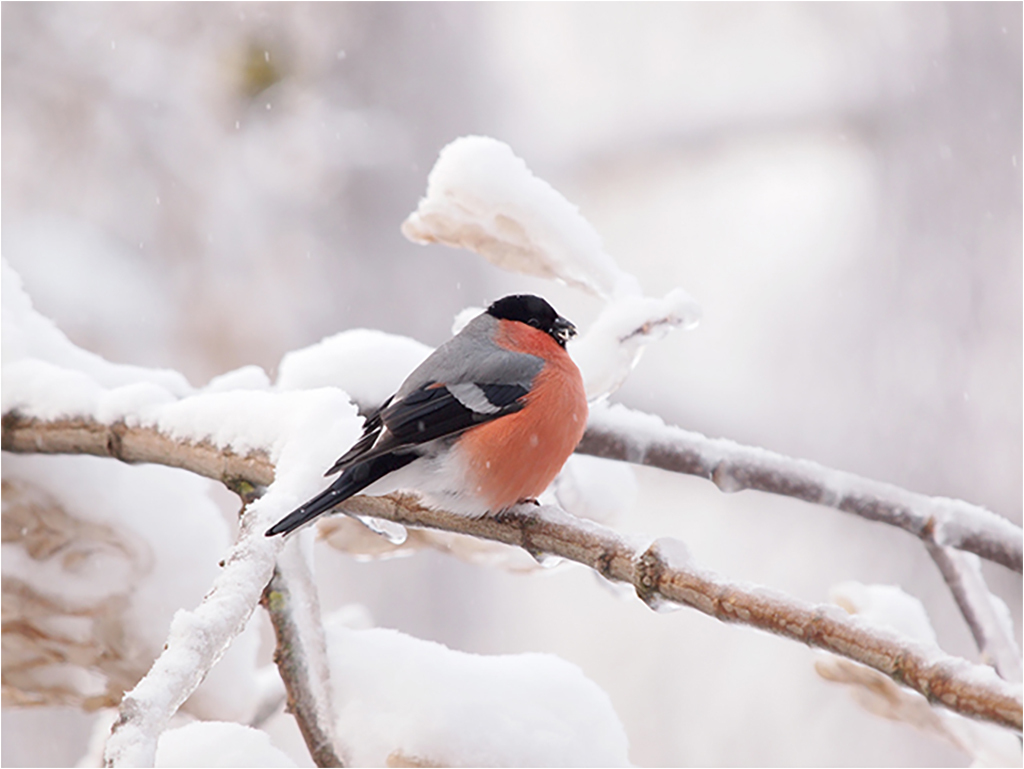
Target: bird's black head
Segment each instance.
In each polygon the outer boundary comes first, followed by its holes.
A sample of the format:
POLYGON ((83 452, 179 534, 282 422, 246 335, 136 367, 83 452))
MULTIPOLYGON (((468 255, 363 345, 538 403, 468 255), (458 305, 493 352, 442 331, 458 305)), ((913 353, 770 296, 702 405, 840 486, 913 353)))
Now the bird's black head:
POLYGON ((546 300, 533 295, 521 294, 507 296, 492 303, 486 312, 495 318, 521 322, 534 327, 550 335, 563 348, 566 342, 576 334, 575 326, 556 312, 546 300))

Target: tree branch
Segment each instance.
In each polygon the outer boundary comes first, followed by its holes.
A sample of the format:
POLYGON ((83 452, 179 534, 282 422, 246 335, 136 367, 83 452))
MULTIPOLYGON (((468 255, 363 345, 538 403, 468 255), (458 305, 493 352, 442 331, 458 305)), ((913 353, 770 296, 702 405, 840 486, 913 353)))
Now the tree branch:
MULTIPOLYGON (((344 511, 410 525, 452 531, 520 546, 533 554, 549 553, 588 565, 610 579, 630 582, 648 604, 666 600, 688 605, 721 620, 745 623, 861 662, 922 693, 928 699, 962 713, 1021 729, 1021 695, 989 670, 934 651, 840 614, 833 608, 806 604, 768 590, 751 590, 665 556, 674 546, 671 540, 660 540, 644 551, 627 544, 613 532, 569 516, 518 512, 476 519, 430 510, 412 502, 362 497, 347 501, 344 511)), ((846 479, 882 493, 865 505, 883 508, 894 499, 918 499, 925 508, 944 502, 758 450, 665 427, 657 418, 645 417, 661 426, 652 439, 647 428, 626 434, 600 415, 585 437, 587 452, 711 477, 724 486, 779 469, 778 478, 741 487, 780 491, 792 487, 790 495, 806 499, 814 494, 799 486, 797 468, 805 469, 819 498, 840 509, 847 509, 835 498, 846 479), (751 457, 747 466, 723 455, 723 449, 751 457), (820 483, 821 473, 837 479, 830 484, 820 483), (707 471, 698 469, 718 456, 707 471)), ((43 453, 86 453, 179 466, 224 482, 232 488, 260 486, 273 478, 269 461, 257 453, 241 457, 204 445, 175 441, 150 428, 108 427, 85 420, 66 420, 48 423, 7 415, 3 421, 3 449, 43 453)), ((977 520, 984 522, 972 540, 992 543, 991 550, 1002 552, 1009 523, 980 508, 981 512, 938 522, 935 515, 920 528, 956 530, 977 520)), ((894 512, 917 521, 922 512, 900 505, 894 512)), ((885 521, 881 513, 865 517, 885 521)), ((948 499, 953 506, 974 507, 948 499)))
POLYGON ((256 451, 244 456, 206 442, 196 443, 188 442, 165 435, 152 427, 128 426, 122 421, 105 424, 89 418, 69 418, 46 421, 22 416, 15 411, 3 415, 0 449, 16 453, 61 454, 83 454, 115 458, 130 464, 147 462, 185 469, 197 474, 220 482, 237 493, 247 502, 253 500, 257 487, 267 486, 274 480, 274 467, 265 452, 256 451))
POLYGON ((287 709, 294 716, 314 762, 319 767, 341 767, 345 765, 335 750, 333 709, 322 626, 319 621, 319 605, 307 571, 285 567, 289 577, 282 570, 283 554, 259 601, 269 614, 275 632, 276 642, 274 657, 287 692, 287 709), (304 611, 316 616, 306 617, 306 622, 297 621, 296 613, 304 611))
POLYGON ((1024 531, 1009 521, 981 507, 960 500, 925 496, 891 485, 753 447, 744 446, 725 439, 713 439, 663 423, 659 418, 617 406, 593 406, 585 435, 576 450, 581 453, 645 465, 706 478, 726 492, 750 489, 797 498, 902 528, 926 542, 966 550, 1021 573, 1024 566, 1024 531))
POLYGON ((392 494, 385 497, 354 497, 337 508, 349 514, 381 518, 405 525, 453 531, 522 547, 532 554, 552 554, 590 566, 608 579, 632 584, 642 600, 655 607, 662 600, 689 606, 722 621, 748 625, 860 662, 921 693, 931 702, 1020 731, 1022 724, 1022 703, 1019 687, 1011 687, 991 670, 945 654, 891 632, 867 624, 831 606, 808 604, 775 591, 738 584, 690 564, 681 551, 686 548, 678 540, 660 539, 644 550, 628 543, 616 533, 552 507, 520 508, 495 516, 474 519, 424 507, 411 495, 392 494))
POLYGON ((1021 655, 1010 628, 1000 618, 977 561, 972 556, 950 548, 927 543, 929 553, 938 567, 951 591, 972 633, 984 661, 991 663, 1003 678, 1010 682, 1019 683, 1022 679, 1021 655))
MULTIPOLYGON (((197 687, 231 642, 242 630, 259 600, 262 588, 269 580, 282 543, 265 537, 263 531, 266 522, 247 511, 242 516, 239 536, 212 587, 194 611, 177 611, 172 622, 164 649, 145 676, 122 698, 119 717, 113 727, 105 749, 105 766, 153 766, 158 738, 175 712, 197 687)), ((185 444, 179 444, 174 455, 176 459, 190 448, 185 444)), ((199 455, 204 456, 206 452, 200 448, 199 455)))

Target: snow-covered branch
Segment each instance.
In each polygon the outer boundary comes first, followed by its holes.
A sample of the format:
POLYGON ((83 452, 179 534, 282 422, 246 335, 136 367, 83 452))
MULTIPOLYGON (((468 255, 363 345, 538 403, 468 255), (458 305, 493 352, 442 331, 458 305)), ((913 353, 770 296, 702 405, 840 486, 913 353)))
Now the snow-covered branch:
POLYGON ((220 482, 246 500, 250 498, 256 487, 269 485, 274 479, 274 467, 266 453, 257 449, 241 456, 228 448, 218 447, 207 441, 188 442, 173 438, 154 427, 142 426, 127 426, 122 420, 108 424, 86 417, 61 418, 49 420, 26 417, 12 410, 2 416, 2 450, 18 453, 61 454, 83 454, 115 458, 130 464, 149 462, 183 469, 220 482))
POLYGON ((1018 526, 984 508, 959 500, 928 496, 904 490, 899 487, 750 446, 744 446, 727 439, 714 439, 666 424, 657 417, 616 406, 599 405, 592 408, 588 428, 577 451, 601 457, 622 460, 709 479, 726 493, 749 489, 793 497, 902 528, 928 543, 965 550, 1021 573, 1024 556, 1024 535, 1018 526))
POLYGON ((1022 724, 1022 691, 999 678, 992 669, 944 654, 938 648, 920 643, 853 618, 835 607, 808 604, 781 593, 732 581, 692 564, 683 542, 661 538, 646 548, 630 542, 609 529, 572 517, 553 506, 524 506, 497 516, 472 519, 424 507, 409 495, 393 494, 382 498, 355 497, 340 508, 355 515, 379 518, 406 525, 453 531, 522 547, 534 555, 554 555, 589 566, 608 579, 633 584, 640 598, 653 607, 668 602, 689 606, 725 622, 736 622, 780 635, 858 661, 921 693, 930 701, 967 715, 1019 730, 1022 724))
MULTIPOLYGON (((243 629, 259 600, 263 587, 270 579, 276 558, 284 543, 263 537, 267 519, 251 506, 242 517, 238 540, 225 560, 222 570, 199 606, 193 611, 179 610, 174 616, 164 649, 149 671, 131 691, 125 693, 120 706, 120 715, 107 742, 104 761, 107 766, 153 766, 155 758, 158 738, 176 711, 199 685, 233 640, 243 629)), ((187 452, 191 447, 179 446, 180 451, 187 452)))
POLYGON ((1021 653, 1015 642, 1011 617, 1007 606, 988 590, 977 557, 948 547, 927 543, 929 552, 948 585, 974 637, 983 659, 991 663, 1004 679, 1019 684, 1022 678, 1021 653))
MULTIPOLYGON (((350 501, 345 511, 401 524, 446 530, 519 546, 534 554, 550 554, 586 564, 609 579, 631 583, 648 604, 666 601, 687 605, 722 620, 757 627, 866 664, 951 709, 1017 729, 1021 728, 1020 690, 999 679, 994 672, 865 624, 833 608, 806 604, 777 592, 741 585, 695 567, 679 554, 681 544, 663 539, 646 548, 629 543, 612 531, 567 515, 556 509, 518 510, 501 516, 473 519, 421 507, 408 497, 374 499, 365 497, 350 501)), ((265 585, 272 573, 275 540, 253 535, 251 519, 244 519, 243 534, 217 583, 197 611, 177 615, 167 649, 146 678, 125 699, 121 721, 107 749, 110 762, 123 764, 135 756, 142 760, 172 711, 201 678, 207 660, 212 666, 218 646, 207 635, 178 632, 184 624, 200 623, 219 599, 220 585, 240 579, 234 569, 261 570, 244 578, 244 583, 265 585), (199 669, 179 670, 176 662, 184 657, 178 643, 201 637, 208 639, 203 648, 186 651, 208 657, 199 669), (173 699, 150 691, 154 679, 173 680, 173 699)), ((17 451, 74 452, 77 436, 88 436, 79 452, 121 456, 98 448, 97 428, 83 428, 83 420, 74 420, 63 433, 52 424, 40 431, 38 422, 4 419, 4 448, 17 451)), ((219 465, 210 459, 210 447, 172 439, 154 430, 138 443, 153 446, 165 441, 170 459, 163 463, 159 451, 150 450, 144 460, 191 468, 215 478, 219 465)), ((258 486, 268 481, 269 461, 249 457, 224 477, 258 486)), ((226 634, 235 619, 243 622, 260 596, 254 594, 246 605, 222 606, 210 632, 226 634)), ((125 433, 131 446, 135 437, 133 428, 125 433)), ((129 454, 136 461, 142 461, 140 454, 129 454)))

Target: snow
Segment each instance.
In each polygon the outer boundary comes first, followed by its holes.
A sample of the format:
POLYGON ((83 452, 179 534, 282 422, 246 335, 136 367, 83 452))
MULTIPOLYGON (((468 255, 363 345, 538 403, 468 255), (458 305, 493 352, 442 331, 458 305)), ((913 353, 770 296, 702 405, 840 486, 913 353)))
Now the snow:
MULTIPOLYGON (((34 506, 55 506, 68 516, 66 525, 49 516, 45 524, 53 531, 62 525, 68 540, 46 557, 31 557, 18 542, 3 543, 3 577, 20 579, 52 602, 49 629, 81 646, 83 632, 102 651, 99 669, 116 680, 123 672, 140 677, 163 646, 174 613, 180 606, 197 604, 219 572, 218 562, 230 546, 229 531, 210 494, 214 483, 191 473, 154 465, 132 466, 88 456, 38 456, 4 455, 4 480, 38 489, 31 498, 34 506), (78 626, 70 629, 64 620, 74 617, 78 626), (124 606, 112 615, 108 607, 124 606)), ((188 708, 197 715, 218 713, 222 717, 245 718, 253 686, 251 679, 259 637, 252 629, 237 639, 227 654, 196 693, 188 708)), ((79 691, 74 680, 60 679, 71 691, 79 691)))
POLYGON ((338 717, 338 737, 352 766, 383 766, 403 760, 441 766, 628 766, 628 741, 607 695, 573 665, 547 653, 485 656, 465 653, 387 629, 354 630, 345 626, 344 617, 331 616, 325 620, 338 717))
POLYGON ((683 289, 675 288, 662 299, 633 295, 618 297, 607 303, 597 318, 582 336, 570 344, 568 349, 583 374, 587 397, 592 402, 606 397, 620 387, 636 365, 645 346, 651 342, 663 338, 675 327, 694 328, 700 319, 700 307, 683 289))
POLYGON ((342 389, 357 403, 363 406, 378 406, 394 393, 408 374, 433 351, 430 347, 410 338, 367 329, 353 329, 327 337, 317 344, 284 354, 279 366, 275 389, 282 391, 332 386, 342 389))
POLYGON ((429 176, 426 195, 402 226, 403 235, 417 243, 438 242, 475 251, 503 269, 562 281, 604 298, 639 293, 637 279, 621 270, 604 251, 598 234, 573 205, 551 186, 534 175, 507 144, 488 137, 468 136, 457 139, 443 148, 429 176))
POLYGON ((929 645, 937 645, 937 638, 924 606, 919 599, 906 593, 899 586, 885 585, 866 585, 856 581, 848 581, 833 586, 829 592, 829 599, 846 610, 879 627, 886 627, 913 639, 929 645))
MULTIPOLYGON (((830 599, 849 613, 874 627, 894 631, 933 648, 927 654, 935 662, 944 662, 962 676, 984 682, 1006 685, 990 667, 971 666, 964 660, 946 656, 938 651, 937 637, 925 608, 919 599, 892 585, 865 584, 855 581, 848 581, 833 586, 829 593, 830 599)), ((1021 766, 1021 747, 1019 738, 1011 731, 989 723, 967 718, 940 707, 931 708, 939 732, 972 757, 974 767, 1021 766)), ((885 692, 878 692, 868 683, 855 693, 855 699, 868 709, 923 728, 920 718, 911 711, 904 717, 903 710, 887 700, 883 703, 876 703, 877 697, 885 698, 885 692)), ((838 669, 853 663, 824 654, 822 662, 828 669, 838 669)), ((911 702, 919 701, 924 706, 924 699, 917 693, 901 690, 901 695, 911 702)), ((1020 688, 1018 684, 1015 690, 1019 697, 1020 688)))
POLYGON ((30 358, 84 374, 101 386, 108 388, 145 381, 158 385, 174 395, 181 396, 191 392, 192 388, 184 377, 176 371, 110 363, 99 356, 76 347, 52 322, 34 310, 30 299, 24 290, 21 278, 5 259, 0 259, 0 333, 2 337, 2 356, 5 397, 2 410, 8 411, 7 389, 8 365, 30 358))
POLYGON ((628 464, 580 454, 572 454, 553 484, 557 501, 562 508, 575 516, 606 524, 625 517, 634 505, 638 494, 638 488, 634 469, 628 464))
POLYGON ((269 736, 265 732, 236 723, 228 722, 207 721, 194 723, 165 731, 159 739, 155 763, 156 767, 290 767, 297 766, 287 755, 272 745, 269 736))

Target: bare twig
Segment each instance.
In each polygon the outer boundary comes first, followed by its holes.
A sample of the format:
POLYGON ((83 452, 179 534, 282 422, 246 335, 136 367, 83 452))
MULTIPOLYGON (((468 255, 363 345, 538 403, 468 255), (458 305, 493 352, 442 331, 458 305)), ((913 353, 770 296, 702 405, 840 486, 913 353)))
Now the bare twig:
MULTIPOLYGON (((325 644, 316 595, 308 570, 293 562, 302 555, 295 552, 289 560, 283 554, 260 600, 270 616, 276 636, 274 659, 286 687, 288 711, 294 716, 314 762, 320 767, 339 767, 345 766, 335 749, 333 707, 330 693, 325 644), (296 618, 296 614, 303 612, 310 614, 304 623, 296 618)), ((295 550, 295 543, 288 549, 295 550)))
POLYGON ((524 506, 497 516, 473 519, 423 507, 410 495, 395 494, 380 498, 356 497, 342 504, 340 509, 352 514, 382 518, 401 524, 455 531, 522 547, 533 554, 552 554, 587 565, 609 579, 631 583, 644 601, 653 605, 666 601, 687 605, 725 622, 736 622, 771 632, 858 661, 923 694, 928 700, 964 714, 1020 730, 1022 723, 1022 703, 1019 687, 1011 687, 988 668, 975 665, 850 617, 835 607, 807 604, 777 592, 738 584, 693 566, 675 552, 683 548, 680 542, 661 538, 645 550, 629 544, 614 532, 550 507, 530 509, 524 506))
POLYGON ((758 448, 745 446, 723 439, 713 439, 663 423, 659 418, 617 406, 594 406, 586 431, 577 452, 708 478, 726 492, 750 489, 793 497, 902 528, 923 540, 968 551, 1021 573, 1024 562, 1024 531, 1009 521, 981 507, 960 500, 932 497, 907 491, 896 486, 864 478, 758 448))
POLYGON ((1022 680, 1021 654, 1010 631, 1000 619, 980 569, 980 565, 974 557, 951 548, 927 543, 929 552, 948 585, 973 635, 985 662, 990 662, 1005 680, 1018 683, 1022 680))
MULTIPOLYGON (((243 629, 272 573, 276 556, 283 544, 263 536, 264 522, 247 511, 242 517, 238 540, 225 560, 223 569, 198 607, 192 612, 179 611, 172 621, 165 648, 148 672, 121 701, 119 718, 114 725, 106 747, 104 763, 108 766, 153 766, 158 738, 172 716, 197 687, 231 642, 243 629)), ((178 445, 178 452, 188 451, 186 445, 178 445)))

